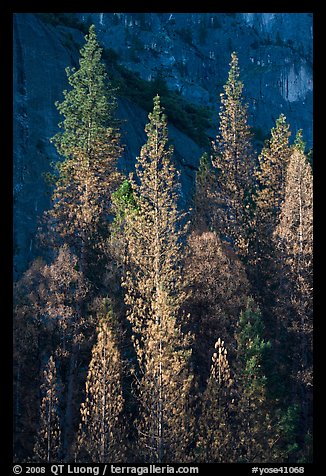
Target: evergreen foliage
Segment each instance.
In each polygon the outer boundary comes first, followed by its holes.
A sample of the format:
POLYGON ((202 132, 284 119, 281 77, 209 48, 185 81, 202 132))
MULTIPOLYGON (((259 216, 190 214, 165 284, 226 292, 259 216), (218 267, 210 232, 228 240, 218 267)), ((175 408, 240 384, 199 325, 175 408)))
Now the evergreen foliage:
POLYGON ((105 462, 109 461, 116 462, 123 461, 125 452, 125 433, 122 415, 124 401, 122 393, 122 377, 123 367, 121 357, 117 347, 117 338, 114 334, 114 317, 110 308, 105 315, 100 318, 96 331, 97 335, 97 341, 93 348, 86 381, 85 400, 80 407, 81 419, 76 450, 77 456, 77 461, 96 462, 105 462))
POLYGON ((86 42, 80 51, 79 69, 66 67, 66 71, 71 90, 64 90, 64 99, 61 103, 57 101, 56 105, 60 113, 64 116, 64 120, 58 126, 64 130, 54 136, 53 141, 59 152, 63 157, 68 158, 74 154, 75 149, 82 150, 89 154, 98 140, 107 140, 108 126, 112 129, 117 123, 113 119, 113 114, 116 107, 116 101, 112 89, 107 83, 107 75, 105 67, 101 61, 102 50, 99 46, 96 36, 94 24, 85 37, 86 42))
POLYGON ((230 68, 227 81, 221 94, 219 133, 213 143, 213 164, 217 169, 216 206, 216 222, 215 227, 222 236, 231 241, 235 249, 243 258, 247 256, 252 230, 251 218, 252 212, 251 199, 254 185, 253 176, 255 161, 252 146, 252 134, 248 121, 247 106, 244 102, 243 95, 243 84, 240 78, 240 72, 237 55, 234 51, 231 56, 230 68))
POLYGON ((86 42, 80 51, 79 69, 66 69, 71 90, 64 92, 64 101, 55 103, 64 120, 58 125, 63 131, 56 134, 52 140, 63 160, 57 163, 58 174, 52 199, 53 207, 47 213, 49 226, 51 231, 50 236, 55 243, 68 242, 76 251, 81 260, 80 265, 86 273, 86 262, 99 259, 99 239, 108 229, 107 223, 111 208, 110 195, 117 186, 120 176, 115 165, 122 151, 119 141, 118 123, 115 118, 116 102, 114 91, 108 82, 107 74, 101 60, 102 51, 97 41, 94 24, 85 37, 86 42))
MULTIPOLYGON (((117 171, 117 161, 122 151, 114 90, 108 80, 94 26, 90 27, 80 54, 79 69, 66 68, 70 89, 64 92, 64 100, 55 104, 64 118, 53 141, 61 157, 56 169, 52 208, 45 214, 49 227, 45 234, 48 247, 47 261, 36 259, 14 288, 14 442, 17 461, 104 463, 110 462, 145 463, 227 462, 238 463, 299 463, 312 461, 312 308, 313 248, 312 170, 305 152, 302 130, 298 131, 293 145, 289 144, 290 129, 281 113, 256 162, 236 52, 232 53, 228 79, 221 94, 220 125, 211 154, 203 154, 196 176, 193 211, 181 210, 179 174, 175 166, 173 146, 169 145, 167 115, 174 100, 180 107, 179 111, 190 116, 191 129, 206 117, 190 106, 170 94, 162 76, 153 81, 165 98, 156 95, 146 128, 146 141, 137 157, 134 172, 125 178, 117 171)), ((44 21, 57 22, 57 14, 41 14, 44 21)), ((106 57, 106 62, 117 66, 117 58, 106 57)), ((205 27, 203 23, 200 40, 205 41, 205 27)), ((133 85, 141 88, 141 80, 133 85)))
POLYGON ((274 435, 271 426, 271 417, 267 400, 267 377, 264 369, 271 345, 264 337, 264 327, 260 310, 255 304, 252 298, 248 298, 247 307, 240 315, 236 337, 238 346, 237 353, 237 379, 239 395, 238 408, 238 462, 245 462, 270 461, 270 449, 274 435))
POLYGON ((159 462, 177 461, 187 457, 187 446, 191 443, 191 438, 188 402, 191 379, 189 368, 189 359, 191 352, 189 348, 189 336, 182 332, 180 320, 180 308, 184 295, 182 269, 182 238, 185 234, 185 228, 181 223, 181 216, 177 208, 178 190, 172 156, 173 150, 168 144, 166 117, 160 104, 160 98, 155 96, 153 112, 149 114, 149 122, 146 127, 147 141, 142 148, 136 164, 136 180, 132 182, 133 192, 138 208, 129 209, 125 217, 125 234, 127 247, 126 258, 126 268, 124 281, 127 316, 132 326, 133 333, 132 337, 137 357, 138 370, 135 370, 136 386, 136 395, 141 411, 136 423, 138 435, 137 444, 137 456, 148 462, 152 461, 159 462))

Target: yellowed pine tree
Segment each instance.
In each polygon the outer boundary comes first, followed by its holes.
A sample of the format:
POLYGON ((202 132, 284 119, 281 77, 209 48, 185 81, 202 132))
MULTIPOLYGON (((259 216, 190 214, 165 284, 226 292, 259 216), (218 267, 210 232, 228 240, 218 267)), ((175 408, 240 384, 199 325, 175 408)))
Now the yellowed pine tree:
POLYGON ((121 356, 117 346, 117 337, 114 331, 114 319, 111 308, 100 318, 96 333, 97 340, 92 350, 92 355, 86 380, 85 400, 80 407, 81 423, 79 429, 76 450, 76 459, 80 462, 124 462, 126 447, 125 438, 125 424, 122 417, 124 406, 124 399, 122 393, 122 378, 123 366, 121 356))
MULTIPOLYGON (((43 351, 44 345, 40 349, 40 342, 42 323, 40 310, 42 297, 38 291, 40 280, 43 280, 42 274, 45 264, 42 259, 36 259, 18 282, 14 284, 13 295, 13 396, 13 409, 14 423, 13 432, 16 462, 22 461, 26 454, 31 455, 33 451, 34 442, 30 435, 36 435, 38 430, 39 393, 39 389, 42 382, 40 377, 41 371, 40 355, 43 351)), ((44 349, 48 356, 48 348, 44 349)))
POLYGON ((280 114, 279 118, 276 121, 276 125, 271 130, 271 137, 266 143, 259 157, 259 167, 256 173, 259 185, 259 189, 257 194, 256 203, 260 213, 264 212, 264 218, 271 220, 270 227, 274 225, 277 220, 281 205, 284 199, 284 191, 286 174, 286 170, 291 153, 291 148, 289 144, 290 131, 284 114, 280 114))
MULTIPOLYGON (((271 129, 271 137, 266 143, 258 159, 259 165, 256 174, 258 185, 257 192, 255 198, 256 207, 255 220, 255 239, 251 255, 252 262, 251 279, 255 286, 262 295, 268 291, 270 277, 276 272, 272 270, 275 259, 275 250, 273 244, 272 237, 279 220, 280 211, 284 198, 286 170, 291 154, 291 148, 289 142, 290 130, 283 113, 277 118, 275 127, 271 129)), ((265 299, 270 301, 270 296, 265 299)))
POLYGON ((276 308, 276 312, 288 332, 292 343, 289 349, 292 365, 291 373, 294 384, 293 389, 295 401, 300 404, 302 411, 302 420, 305 430, 311 432, 313 375, 312 349, 313 345, 312 335, 313 331, 313 183, 312 170, 302 147, 296 146, 293 150, 288 166, 286 175, 284 199, 281 210, 279 223, 274 234, 275 245, 279 253, 282 266, 282 275, 280 281, 280 295, 276 308), (282 312, 282 309, 288 309, 287 313, 282 312))
POLYGON ((302 331, 312 329, 311 315, 312 309, 313 271, 313 180, 311 167, 304 153, 294 148, 287 170, 287 174, 285 188, 285 198, 281 208, 280 220, 277 228, 274 234, 274 238, 277 242, 278 248, 282 250, 284 261, 288 268, 297 294, 307 312, 306 317, 302 316, 303 320, 300 325, 302 331))
POLYGON ((137 447, 140 451, 136 455, 136 460, 143 458, 147 462, 180 462, 188 461, 189 446, 192 440, 192 417, 190 403, 190 397, 191 377, 188 364, 191 352, 186 346, 186 340, 176 320, 176 313, 172 311, 166 295, 162 291, 155 304, 155 320, 149 318, 145 327, 146 337, 142 351, 144 356, 143 363, 140 368, 140 377, 138 381, 138 399, 140 411, 140 415, 136 424, 138 435, 137 447))
POLYGON ((277 316, 273 310, 278 298, 278 286, 277 282, 280 275, 280 270, 273 238, 273 234, 279 222, 281 207, 284 200, 284 194, 286 174, 286 170, 291 154, 291 148, 289 142, 290 132, 285 115, 281 114, 277 120, 275 126, 271 130, 271 137, 266 143, 258 159, 259 165, 256 174, 258 185, 255 200, 256 207, 255 214, 255 239, 252 244, 248 269, 248 276, 253 288, 254 294, 264 312, 264 319, 266 334, 273 344, 271 358, 274 362, 274 375, 269 381, 270 391, 276 396, 283 399, 282 380, 278 376, 282 371, 280 367, 284 367, 284 360, 279 358, 284 348, 282 341, 282 332, 279 325, 277 316))
POLYGON ((187 449, 192 440, 191 427, 192 421, 189 412, 189 392, 191 381, 191 375, 189 369, 189 337, 182 332, 180 306, 185 296, 182 269, 182 242, 185 232, 177 206, 178 194, 175 169, 172 157, 172 148, 168 146, 166 118, 160 104, 160 99, 157 95, 154 99, 154 110, 149 115, 150 123, 146 126, 147 142, 142 148, 136 166, 136 179, 132 184, 134 196, 137 207, 130 207, 125 216, 126 258, 126 273, 124 281, 127 316, 132 325, 134 344, 138 360, 135 375, 140 413, 136 425, 138 433, 135 457, 137 461, 148 462, 187 461, 187 449))
POLYGON ((221 96, 219 132, 213 144, 213 164, 217 169, 216 200, 216 223, 215 228, 220 235, 230 240, 241 257, 247 257, 252 231, 252 217, 251 202, 254 184, 253 179, 255 160, 252 147, 252 136, 248 122, 247 106, 243 100, 243 84, 240 78, 240 71, 237 54, 233 52, 231 56, 230 68, 227 81, 221 96))
POLYGON ((70 449, 73 442, 74 424, 77 414, 75 406, 76 398, 79 393, 78 388, 79 384, 77 379, 76 370, 78 365, 80 350, 85 343, 85 331, 87 327, 93 325, 90 318, 86 320, 86 311, 84 304, 89 291, 89 284, 82 272, 78 267, 79 260, 75 254, 71 252, 70 247, 66 244, 60 247, 56 257, 50 265, 46 265, 42 271, 43 281, 40 286, 43 290, 42 305, 42 314, 47 322, 48 331, 55 335, 57 346, 55 350, 56 357, 61 359, 62 375, 65 383, 64 396, 65 406, 64 404, 65 423, 63 430, 63 442, 64 460, 70 460, 70 449))
POLYGON ((62 174, 65 169, 69 169, 69 173, 63 175, 63 179, 59 179, 52 196, 53 206, 47 213, 51 226, 64 242, 74 246, 78 254, 84 252, 99 239, 99 232, 103 230, 111 207, 110 196, 119 183, 120 176, 116 168, 116 163, 121 151, 116 137, 111 138, 108 132, 107 137, 107 143, 94 142, 92 149, 86 152, 81 149, 75 149, 72 156, 63 163, 61 167, 62 174))
POLYGON ((34 453, 37 460, 46 463, 59 463, 62 456, 61 451, 61 429, 59 415, 59 390, 56 373, 56 366, 53 356, 51 356, 48 361, 43 374, 43 383, 41 387, 42 398, 40 410, 40 424, 36 442, 34 448, 34 453))
POLYGON ((198 461, 206 463, 229 463, 236 462, 236 443, 234 428, 233 415, 235 410, 234 389, 234 382, 232 378, 227 354, 227 350, 224 345, 224 341, 219 338, 215 344, 215 350, 212 357, 212 362, 210 374, 206 388, 202 396, 202 403, 201 414, 198 423, 198 437, 196 447, 196 454, 198 461))

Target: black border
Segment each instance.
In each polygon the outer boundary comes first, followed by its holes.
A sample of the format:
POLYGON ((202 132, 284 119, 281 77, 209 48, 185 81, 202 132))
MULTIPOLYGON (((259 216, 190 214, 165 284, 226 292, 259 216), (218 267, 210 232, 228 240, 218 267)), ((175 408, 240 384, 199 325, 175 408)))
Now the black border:
MULTIPOLYGON (((314 56, 314 92, 313 97, 314 117, 313 138, 314 160, 314 278, 315 282, 314 303, 314 368, 315 372, 314 397, 314 463, 304 464, 305 470, 304 474, 319 474, 318 467, 323 461, 322 432, 320 413, 324 406, 321 397, 321 370, 323 366, 323 353, 321 349, 321 340, 323 336, 320 326, 324 319, 320 312, 322 305, 319 292, 323 285, 318 282, 322 272, 320 226, 323 222, 323 213, 322 196, 320 192, 323 178, 322 169, 322 155, 320 149, 321 141, 318 134, 321 126, 321 99, 324 95, 321 86, 324 76, 318 69, 323 63, 321 56, 323 41, 322 27, 323 17, 322 2, 310 1, 301 5, 297 2, 276 1, 220 2, 215 1, 194 3, 165 1, 160 5, 156 2, 120 2, 115 0, 91 2, 82 1, 56 2, 47 2, 42 5, 32 1, 14 1, 6 0, 0 5, 1 31, 1 57, 3 65, 1 77, 3 84, 1 102, 4 106, 2 110, 2 166, 0 174, 1 184, 2 224, 0 236, 2 240, 1 253, 1 266, 3 299, 1 299, 3 337, 0 347, 3 354, 1 361, 4 379, 2 382, 0 394, 3 399, 1 425, 1 453, 8 464, 8 475, 12 474, 12 418, 13 412, 12 383, 13 379, 12 364, 12 290, 13 276, 12 267, 13 245, 13 205, 12 196, 13 174, 12 168, 13 158, 13 79, 13 13, 56 12, 163 12, 183 12, 192 13, 213 11, 222 12, 257 12, 286 13, 313 13, 314 42, 313 46, 314 56)), ((223 475, 234 471, 235 467, 230 463, 217 464, 217 469, 223 475)), ((240 474, 251 474, 251 468, 256 465, 247 464, 245 465, 237 464, 236 468, 242 468, 240 474)), ((205 469, 213 469, 214 464, 201 464, 193 463, 188 466, 198 466, 200 476, 205 469)), ((258 464, 259 467, 278 467, 283 466, 278 464, 258 464)))

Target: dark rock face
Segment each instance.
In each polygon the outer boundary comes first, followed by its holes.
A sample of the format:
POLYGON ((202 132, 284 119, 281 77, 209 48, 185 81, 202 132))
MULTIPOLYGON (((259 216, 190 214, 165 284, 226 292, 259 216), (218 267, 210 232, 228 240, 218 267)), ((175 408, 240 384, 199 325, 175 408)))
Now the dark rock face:
MULTIPOLYGON (((189 101, 209 107, 214 111, 211 135, 216 135, 220 93, 227 78, 231 51, 235 50, 238 54, 245 95, 250 108, 250 123, 262 137, 267 135, 281 112, 286 115, 293 134, 301 127, 309 147, 312 147, 312 14, 276 14, 250 13, 227 14, 209 13, 201 14, 113 13, 70 14, 81 22, 95 24, 100 42, 107 48, 113 48, 118 53, 118 62, 130 69, 138 72, 143 79, 152 80, 159 73, 164 76, 168 86, 189 101)), ((60 117, 54 105, 55 101, 62 99, 62 91, 68 87, 65 67, 78 65, 79 49, 84 41, 81 31, 66 24, 53 25, 32 14, 14 14, 14 220, 15 276, 19 276, 38 252, 35 243, 37 220, 50 205, 50 191, 43 178, 43 173, 50 170, 50 162, 58 158, 49 140, 57 131, 60 117)), ((145 139, 144 127, 147 121, 147 112, 125 99, 119 99, 118 115, 125 122, 122 129, 125 152, 119 163, 121 169, 129 173, 145 139)), ((177 165, 181 173, 182 197, 183 204, 187 204, 193 187, 194 173, 203 150, 189 138, 170 124, 169 129, 171 141, 174 145, 177 165)))
POLYGON ((60 33, 38 21, 33 14, 15 14, 14 19, 14 231, 15 271, 19 272, 26 267, 27 262, 34 257, 35 235, 37 223, 37 218, 49 205, 49 192, 43 177, 43 173, 49 170, 50 162, 55 159, 55 152, 49 141, 57 130, 57 125, 60 119, 54 104, 62 95, 62 90, 66 87, 65 74, 65 67, 73 62, 70 53, 60 41, 60 33))
POLYGON ((227 78, 231 52, 235 50, 238 54, 242 80, 245 86, 244 93, 250 106, 251 114, 251 125, 268 132, 281 112, 287 116, 294 133, 299 128, 303 128, 305 136, 311 146, 312 135, 312 14, 260 13, 213 13, 173 14, 139 13, 135 14, 121 13, 110 14, 97 13, 95 14, 78 14, 82 21, 96 24, 99 38, 106 46, 114 49, 119 54, 119 61, 129 68, 140 73, 141 77, 148 80, 153 79, 158 71, 164 75, 169 86, 173 89, 179 90, 188 100, 218 108, 219 95, 227 78))

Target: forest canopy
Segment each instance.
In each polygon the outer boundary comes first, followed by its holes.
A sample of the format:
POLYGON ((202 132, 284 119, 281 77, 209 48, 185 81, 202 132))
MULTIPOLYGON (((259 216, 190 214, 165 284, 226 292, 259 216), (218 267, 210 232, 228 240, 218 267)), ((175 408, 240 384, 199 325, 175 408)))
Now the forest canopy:
POLYGON ((14 285, 14 454, 17 462, 234 463, 303 463, 312 461, 312 265, 313 205, 312 172, 301 129, 292 143, 288 119, 281 112, 261 150, 257 150, 252 133, 237 53, 231 55, 228 76, 221 93, 216 137, 200 160, 191 208, 181 209, 180 174, 176 165, 174 149, 169 140, 168 118, 159 95, 154 95, 146 129, 146 140, 136 158, 134 172, 127 176, 116 167, 123 150, 117 111, 117 94, 104 63, 94 25, 90 26, 80 52, 79 67, 66 69, 69 88, 56 106, 63 119, 52 142, 61 157, 53 171, 52 206, 45 213, 37 236, 45 251, 14 285))

